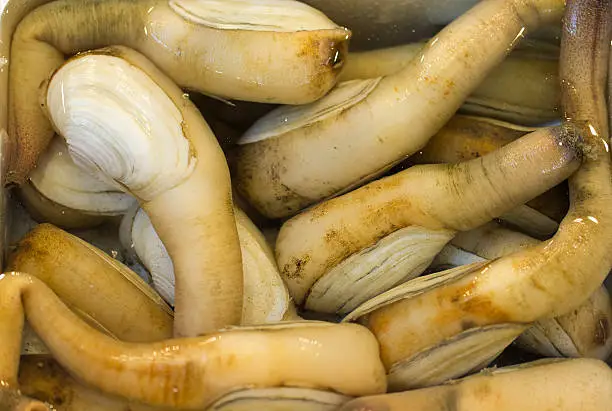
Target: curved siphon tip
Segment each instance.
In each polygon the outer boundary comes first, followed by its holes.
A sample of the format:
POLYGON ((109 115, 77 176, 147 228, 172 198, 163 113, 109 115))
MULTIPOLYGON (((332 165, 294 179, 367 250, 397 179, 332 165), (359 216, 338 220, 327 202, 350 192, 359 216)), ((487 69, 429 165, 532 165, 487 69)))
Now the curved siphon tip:
POLYGON ((343 40, 341 41, 332 41, 330 45, 329 57, 326 65, 331 68, 335 72, 340 71, 343 67, 347 59, 349 50, 348 45, 348 41, 343 40))

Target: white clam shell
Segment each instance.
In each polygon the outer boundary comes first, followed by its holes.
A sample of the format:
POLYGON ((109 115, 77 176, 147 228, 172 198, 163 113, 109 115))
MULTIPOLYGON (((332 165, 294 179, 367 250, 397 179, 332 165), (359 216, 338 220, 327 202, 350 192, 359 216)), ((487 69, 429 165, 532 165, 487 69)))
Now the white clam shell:
POLYGON ((255 410, 278 411, 333 411, 352 398, 343 395, 330 392, 304 388, 296 388, 282 387, 284 388, 253 389, 238 391, 227 395, 223 397, 207 409, 209 411, 248 411, 255 410))
POLYGON ((146 73, 121 58, 108 55, 86 54, 69 61, 53 75, 49 83, 47 94, 47 109, 54 126, 65 139, 71 156, 76 164, 95 173, 101 172, 114 182, 118 189, 127 189, 138 198, 147 201, 181 183, 191 174, 196 162, 189 142, 184 136, 182 115, 174 103, 146 73))
POLYGON ((180 16, 193 23, 217 29, 259 31, 286 32, 337 29, 339 26, 333 22, 320 11, 301 2, 290 0, 260 0, 255 2, 247 0, 170 0, 168 4, 180 16))
POLYGON ((325 96, 319 100, 307 105, 295 106, 282 106, 270 112, 259 120, 239 139, 238 144, 250 144, 270 138, 274 138, 297 129, 302 128, 333 117, 364 100, 368 95, 372 93, 382 78, 362 80, 353 80, 340 83, 325 96))
POLYGON ((447 230, 437 230, 416 226, 409 226, 396 231, 381 239, 377 243, 354 254, 332 268, 313 285, 306 300, 306 308, 314 311, 330 313, 336 312, 345 314, 350 312, 366 301, 393 287, 398 284, 418 276, 426 269, 445 244, 452 239, 453 233, 447 230))
POLYGON ((137 202, 135 198, 119 189, 99 173, 94 173, 90 170, 85 170, 77 166, 71 158, 64 140, 60 137, 56 136, 52 141, 50 145, 40 158, 36 168, 31 172, 29 177, 32 184, 38 192, 53 202, 68 208, 92 214, 109 215, 119 215, 124 213, 137 202))

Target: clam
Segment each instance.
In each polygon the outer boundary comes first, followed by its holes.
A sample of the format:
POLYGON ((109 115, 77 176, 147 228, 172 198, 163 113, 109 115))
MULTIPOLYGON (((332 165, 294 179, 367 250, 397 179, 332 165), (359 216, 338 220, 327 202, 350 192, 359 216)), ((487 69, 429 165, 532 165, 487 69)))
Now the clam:
MULTIPOLYGON (((381 346, 381 356, 387 369, 389 388, 392 392, 436 385, 451 379, 485 367, 519 336, 527 329, 528 325, 508 321, 477 327, 468 316, 462 317, 460 328, 451 336, 441 338, 440 333, 433 328, 438 323, 430 324, 433 330, 427 329, 432 335, 423 339, 439 339, 437 343, 423 348, 416 352, 409 351, 418 343, 414 338, 401 339, 406 336, 405 326, 401 321, 401 315, 395 312, 383 318, 388 319, 390 328, 377 329, 378 320, 391 309, 402 306, 404 302, 417 299, 421 296, 459 281, 473 272, 486 267, 487 262, 476 262, 414 279, 381 294, 364 303, 344 318, 344 322, 358 320, 369 327, 380 340, 381 346)), ((420 306, 421 313, 426 310, 440 310, 432 304, 420 306)), ((425 331, 422 326, 418 331, 425 331)))
POLYGON ((344 82, 318 102, 298 107, 282 107, 261 118, 242 136, 233 161, 233 170, 238 190, 263 214, 272 218, 289 216, 312 204, 369 182, 423 147, 432 136, 447 122, 470 94, 519 41, 525 32, 547 22, 560 18, 564 8, 564 0, 493 0, 478 3, 466 13, 448 25, 426 45, 422 52, 400 71, 385 77, 344 82))
POLYGON ((280 271, 296 303, 314 311, 348 313, 370 298, 422 273, 448 241, 458 232, 477 227, 532 198, 567 178, 579 165, 580 152, 573 142, 575 135, 563 128, 545 128, 529 134, 483 157, 458 164, 419 165, 376 181, 354 191, 321 203, 286 221, 281 228, 276 245, 276 257, 280 271))
POLYGON ((401 411, 405 410, 418 411, 445 411, 449 410, 464 411, 542 411, 549 408, 558 411, 608 411, 612 409, 612 371, 605 363, 596 360, 578 359, 557 361, 543 360, 516 366, 485 370, 479 374, 445 384, 441 386, 393 394, 360 398, 346 404, 338 411, 401 411))
MULTIPOLYGON (((588 357, 606 360, 612 353, 612 303, 607 289, 602 285, 587 301, 574 310, 559 317, 537 321, 517 339, 517 343, 525 349, 545 356, 556 357, 588 357)), ((487 259, 495 259, 539 244, 538 240, 518 232, 501 227, 493 222, 476 229, 458 234, 439 254, 432 265, 459 265, 487 259)))
MULTIPOLYGON (((291 0, 134 0, 85 0, 83 12, 68 0, 59 0, 28 15, 15 37, 16 52, 11 93, 20 85, 26 92, 11 100, 10 180, 22 182, 54 131, 59 136, 20 190, 32 213, 66 227, 94 224, 124 213, 120 235, 125 247, 145 265, 160 296, 128 269, 91 245, 46 223, 21 240, 0 282, 0 410, 19 411, 135 410, 280 411, 438 411, 539 411, 551 407, 564 411, 612 411, 612 371, 603 362, 589 359, 543 361, 456 378, 482 370, 514 340, 543 355, 606 358, 612 350, 610 296, 601 284, 612 267, 612 176, 604 83, 611 51, 612 1, 567 0, 560 62, 563 123, 556 127, 509 126, 493 144, 474 151, 442 137, 455 123, 446 121, 461 107, 488 115, 500 108, 532 125, 548 113, 498 104, 479 84, 530 29, 558 20, 566 0, 484 0, 426 44, 411 61, 393 73, 342 82, 322 98, 337 80, 350 34, 314 9, 291 0), (224 153, 210 128, 180 87, 187 84, 220 98, 245 98, 264 102, 307 103, 306 107, 282 107, 260 120, 243 138, 231 159, 240 190, 259 212, 252 213, 234 194, 224 153), (530 200, 569 177, 571 208, 560 224, 551 214, 546 200, 530 200), (446 164, 420 164, 368 184, 423 147, 409 162, 453 154, 466 157, 446 164), (279 230, 263 233, 244 212, 274 217, 290 217, 279 230), (299 319, 291 299, 307 310, 346 317, 338 324, 299 319), (27 97, 52 68, 52 76, 42 83, 41 112, 27 97), (485 223, 497 218, 545 241, 485 223), (447 270, 419 277, 429 266, 452 266, 447 270), (244 84, 211 66, 258 83, 244 84), (25 348, 54 356, 23 356, 25 348), (172 312, 164 300, 178 308, 172 331, 172 312), (48 58, 38 68, 30 64, 41 55, 48 58), (286 68, 287 78, 266 80, 265 74, 280 76, 286 68), (279 47, 279 68, 269 57, 279 47), (144 33, 132 34, 132 26, 144 27, 144 33), (97 47, 115 41, 126 46, 97 47), (83 48, 90 50, 62 60, 83 48)), ((501 120, 486 121, 488 130, 507 127, 501 120)))
POLYGON ((40 224, 23 238, 9 257, 6 269, 27 272, 42 281, 77 314, 91 325, 123 341, 141 342, 156 341, 169 338, 172 334, 172 311, 156 292, 135 273, 127 267, 102 251, 77 237, 49 224, 40 224))
POLYGON ((608 291, 603 285, 583 304, 567 314, 551 319, 538 321, 517 339, 517 344, 528 350, 549 357, 587 357, 607 360, 612 354, 612 302, 608 291))
MULTIPOLYGON (((18 390, 17 371, 19 355, 19 341, 23 325, 24 315, 58 362, 77 379, 108 394, 154 406, 184 409, 206 409, 224 397, 246 387, 259 389, 276 388, 309 388, 332 392, 351 397, 385 393, 386 384, 377 341, 368 330, 356 324, 334 324, 318 322, 297 322, 251 327, 234 327, 199 337, 167 340, 153 343, 128 343, 113 339, 93 329, 73 314, 47 286, 36 278, 23 273, 7 272, 0 277, 0 333, 3 343, 0 349, 0 379, 3 383, 3 390, 14 395, 18 390)), ((261 401, 270 402, 264 395, 261 401)))
POLYGON ((63 139, 57 135, 40 158, 37 167, 30 173, 28 182, 20 187, 20 195, 29 213, 41 222, 48 222, 64 228, 79 228, 95 226, 104 222, 110 217, 123 215, 137 203, 136 199, 111 182, 103 181, 100 175, 96 176, 80 168, 73 162, 63 139))
MULTIPOLYGON (((563 88, 564 118, 568 119, 563 128, 573 135, 583 154, 582 166, 569 179, 571 207, 554 238, 489 262, 476 263, 413 280, 387 292, 358 308, 346 319, 357 319, 373 332, 381 345, 381 356, 388 371, 390 390, 403 390, 413 387, 412 381, 401 377, 409 374, 415 359, 427 352, 436 354, 436 350, 448 350, 448 344, 468 332, 476 332, 490 326, 511 324, 527 326, 534 322, 564 315, 579 307, 599 288, 612 267, 612 256, 608 251, 612 244, 612 210, 609 206, 612 196, 612 180, 607 139, 608 129, 603 90, 606 78, 612 20, 610 4, 587 0, 568 1, 565 23, 573 28, 566 28, 562 41, 561 66, 562 84, 572 84, 571 88, 563 88)), ((482 364, 482 358, 476 356, 456 369, 456 377, 482 364)), ((439 379, 433 379, 422 385, 437 384, 439 379)), ((449 378, 449 368, 441 378, 449 378)))
POLYGON ((124 47, 113 47, 77 55, 55 72, 44 91, 44 106, 55 128, 66 141, 72 159, 78 166, 104 177, 136 198, 150 218, 173 261, 176 274, 175 335, 196 335, 232 324, 239 324, 242 312, 242 266, 240 248, 233 210, 230 178, 225 157, 215 137, 197 110, 176 85, 141 54, 124 47))
POLYGON ((64 56, 106 46, 123 45, 141 52, 181 87, 229 99, 238 99, 270 103, 303 104, 320 98, 335 84, 346 54, 350 32, 334 23, 319 11, 295 0, 135 0, 85 1, 59 0, 40 6, 26 16, 20 23, 13 36, 9 86, 10 97, 9 132, 11 140, 8 176, 9 181, 22 183, 53 136, 52 128, 38 106, 39 85, 64 62, 64 56))
MULTIPOLYGON (((235 209, 236 223, 241 247, 244 277, 244 294, 242 320, 242 324, 260 324, 281 321, 291 313, 291 303, 288 292, 279 274, 273 252, 260 231, 240 209, 235 209)), ((127 214, 122 222, 122 242, 126 248, 133 250, 138 258, 149 271, 151 275, 153 286, 169 304, 174 305, 175 281, 172 261, 146 213, 141 208, 131 213, 127 214)))
MULTIPOLYGON (((559 120, 558 48, 545 43, 533 42, 531 48, 521 48, 521 45, 497 66, 467 98, 459 110, 466 114, 490 117, 527 126, 535 126, 559 120)), ((340 77, 340 81, 373 78, 390 75, 399 71, 410 63, 411 59, 418 57, 426 43, 411 43, 405 45, 362 52, 351 52, 340 77)))

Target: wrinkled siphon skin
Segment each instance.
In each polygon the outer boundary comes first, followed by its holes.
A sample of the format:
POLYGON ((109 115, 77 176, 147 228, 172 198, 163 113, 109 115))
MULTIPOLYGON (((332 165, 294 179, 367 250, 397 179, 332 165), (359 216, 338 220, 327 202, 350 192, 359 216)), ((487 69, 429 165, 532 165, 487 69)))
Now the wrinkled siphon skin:
MULTIPOLYGON (((424 148, 400 164, 397 168, 407 168, 415 164, 457 163, 475 158, 481 157, 537 129, 537 127, 523 127, 514 124, 483 117, 455 115, 441 130, 432 137, 424 148)), ((558 222, 562 220, 568 210, 567 186, 562 184, 525 203, 529 206, 558 222)))
POLYGON ((569 180, 571 208, 554 237, 535 246, 496 260, 447 285, 408 299, 385 306, 361 319, 374 333, 381 344, 381 355, 387 367, 464 330, 486 325, 509 322, 526 323, 562 315, 579 306, 602 284, 612 266, 612 255, 608 252, 612 244, 612 189, 607 138, 608 123, 603 91, 606 78, 612 17, 610 1, 578 0, 568 2, 561 52, 562 101, 566 120, 565 128, 574 129, 581 139, 581 150, 584 154, 582 166, 569 180))
POLYGON ((472 229, 504 213, 556 185, 574 172, 581 162, 574 131, 561 128, 543 128, 483 157, 457 164, 420 165, 371 183, 354 191, 321 203, 297 215, 283 224, 276 243, 276 256, 281 274, 287 283, 290 292, 297 304, 302 304, 313 284, 329 270, 350 256, 373 245, 380 239, 399 229, 413 225, 435 229, 447 229, 455 232, 472 229))
POLYGON ((171 8, 168 0, 60 0, 43 5, 27 15, 18 27, 13 37, 9 87, 9 135, 11 140, 7 182, 22 183, 51 139, 53 130, 37 104, 39 87, 64 61, 64 56, 106 46, 123 45, 143 53, 181 87, 225 98, 273 103, 304 104, 322 97, 335 83, 347 50, 350 31, 342 28, 291 32, 236 30, 219 30, 188 21, 171 8))

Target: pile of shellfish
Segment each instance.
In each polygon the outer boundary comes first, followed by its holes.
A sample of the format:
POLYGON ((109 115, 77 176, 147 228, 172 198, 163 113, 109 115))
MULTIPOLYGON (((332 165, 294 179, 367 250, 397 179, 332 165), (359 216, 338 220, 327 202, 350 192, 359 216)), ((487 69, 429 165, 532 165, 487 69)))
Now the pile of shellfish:
POLYGON ((138 410, 275 411, 612 411, 612 301, 605 283, 612 266, 612 178, 609 143, 612 117, 612 0, 491 0, 372 2, 362 0, 39 0, 17 25, 10 41, 7 130, 3 182, 10 196, 8 251, 0 281, 0 411, 138 410))

